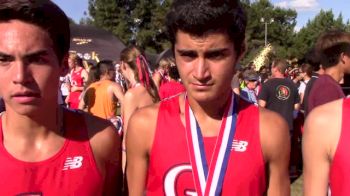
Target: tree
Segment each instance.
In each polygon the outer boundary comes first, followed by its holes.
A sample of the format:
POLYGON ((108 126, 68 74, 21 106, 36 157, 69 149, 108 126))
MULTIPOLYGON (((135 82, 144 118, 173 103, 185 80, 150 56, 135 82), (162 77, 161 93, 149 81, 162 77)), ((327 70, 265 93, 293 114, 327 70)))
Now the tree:
POLYGON ((272 44, 276 56, 286 58, 291 56, 290 49, 293 44, 293 38, 295 34, 294 30, 296 23, 296 18, 297 14, 296 11, 289 9, 285 9, 273 6, 270 1, 266 0, 255 1, 251 4, 249 0, 242 1, 245 8, 248 16, 247 33, 246 37, 247 37, 248 48, 246 57, 243 61, 243 65, 249 62, 261 51, 265 44, 265 22, 267 22, 267 41, 272 44), (260 21, 264 17, 264 22, 260 21))
POLYGON ((301 29, 295 37, 293 49, 294 48, 297 50, 294 50, 294 55, 298 58, 302 58, 306 52, 310 50, 314 45, 317 39, 320 35, 322 32, 333 29, 337 29, 346 30, 346 26, 343 22, 343 18, 341 14, 339 15, 337 19, 334 19, 334 15, 332 11, 332 10, 327 11, 321 10, 320 12, 313 20, 309 20, 306 25, 306 26, 301 29))
POLYGON ((132 34, 132 30, 131 28, 133 23, 130 17, 130 12, 134 5, 134 1, 132 0, 89 0, 89 13, 92 19, 92 24, 97 27, 99 27, 111 32, 115 35, 125 43, 127 43, 131 40, 132 34))
MULTIPOLYGON (((126 44, 135 44, 151 53, 158 53, 169 47, 169 43, 166 38, 164 23, 165 16, 171 4, 172 0, 89 0, 89 11, 93 25, 104 29, 111 32, 122 40, 126 44)), ((90 23, 90 20, 82 20, 83 23, 90 23)))

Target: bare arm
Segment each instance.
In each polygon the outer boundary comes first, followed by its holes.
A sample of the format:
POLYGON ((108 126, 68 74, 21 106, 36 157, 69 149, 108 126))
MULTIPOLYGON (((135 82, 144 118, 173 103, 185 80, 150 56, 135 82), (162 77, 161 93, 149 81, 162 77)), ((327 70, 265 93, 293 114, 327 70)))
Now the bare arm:
POLYGON ((124 132, 126 132, 128 124, 128 122, 132 113, 136 111, 137 107, 137 99, 136 99, 134 94, 129 90, 130 91, 127 91, 124 97, 122 106, 123 108, 123 113, 122 111, 123 119, 123 128, 124 132))
POLYGON ((103 195, 121 195, 122 187, 122 181, 123 177, 121 167, 121 140, 116 131, 109 121, 104 120, 85 114, 85 117, 89 131, 90 143, 97 165, 104 179, 103 195))
POLYGON ((290 195, 289 169, 288 171, 290 152, 290 146, 289 129, 287 124, 283 118, 276 113, 260 108, 260 126, 261 142, 265 161, 267 162, 268 180, 267 194, 270 196, 286 196, 290 195))
POLYGON ((233 92, 238 95, 240 95, 240 88, 232 88, 233 92))
POLYGON ((330 168, 332 159, 336 149, 340 135, 341 123, 341 109, 341 103, 332 102, 332 103, 324 105, 314 109, 308 116, 305 126, 303 137, 302 149, 303 151, 304 175, 304 196, 323 195, 327 195, 330 168))
POLYGON ((117 98, 120 104, 123 104, 124 97, 124 93, 122 88, 119 84, 114 82, 109 88, 109 90, 113 96, 117 98))
POLYGON ((84 84, 87 82, 88 78, 88 74, 86 70, 84 68, 81 73, 81 77, 83 78, 84 84))
POLYGON ((130 119, 128 128, 126 136, 127 158, 127 167, 126 172, 128 181, 129 195, 132 196, 144 196, 145 187, 148 165, 149 154, 153 141, 156 124, 157 112, 157 107, 153 106, 151 108, 149 107, 137 111, 130 119))
POLYGON ((266 107, 266 101, 261 99, 258 100, 258 105, 262 107, 266 107))

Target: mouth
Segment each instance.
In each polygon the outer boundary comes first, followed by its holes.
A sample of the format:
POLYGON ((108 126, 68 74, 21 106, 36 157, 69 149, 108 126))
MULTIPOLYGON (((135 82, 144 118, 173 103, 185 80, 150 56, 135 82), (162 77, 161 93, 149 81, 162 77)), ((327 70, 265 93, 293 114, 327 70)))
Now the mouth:
POLYGON ((209 83, 191 83, 191 84, 195 89, 200 90, 205 90, 211 87, 213 84, 209 83))
POLYGON ((15 93, 11 96, 13 100, 14 99, 17 102, 23 104, 30 103, 41 97, 40 93, 33 92, 27 91, 23 92, 19 92, 15 93))

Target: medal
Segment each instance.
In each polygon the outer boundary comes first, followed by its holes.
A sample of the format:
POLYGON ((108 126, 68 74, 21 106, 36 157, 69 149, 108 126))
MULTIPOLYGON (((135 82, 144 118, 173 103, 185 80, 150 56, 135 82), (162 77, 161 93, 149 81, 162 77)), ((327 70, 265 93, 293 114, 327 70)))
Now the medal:
POLYGON ((232 94, 226 105, 215 147, 209 165, 208 165, 205 153, 204 143, 200 128, 189 105, 187 97, 186 98, 185 107, 186 129, 186 135, 187 143, 193 175, 195 187, 198 195, 201 196, 208 196, 221 195, 222 187, 230 155, 232 142, 235 134, 237 116, 236 107, 237 104, 234 104, 234 97, 232 94))

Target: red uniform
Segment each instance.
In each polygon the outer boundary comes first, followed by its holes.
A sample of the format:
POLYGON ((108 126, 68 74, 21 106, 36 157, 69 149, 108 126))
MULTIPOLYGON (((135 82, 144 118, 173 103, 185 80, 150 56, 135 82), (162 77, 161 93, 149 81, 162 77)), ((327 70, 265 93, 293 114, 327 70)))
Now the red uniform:
POLYGON ((331 193, 335 196, 342 195, 346 196, 350 195, 350 158, 349 154, 350 144, 350 123, 349 119, 350 115, 350 99, 344 99, 343 104, 342 120, 341 133, 337 148, 335 153, 333 159, 330 171, 330 181, 331 193))
POLYGON ((186 91, 185 87, 179 82, 174 81, 170 81, 161 85, 159 89, 159 95, 161 99, 162 100, 166 98, 169 98, 173 96, 178 95, 178 94, 186 91))
POLYGON ((29 162, 21 161, 12 156, 5 148, 3 144, 3 131, 0 125, 0 161, 1 165, 0 170, 0 195, 76 195, 93 196, 98 195, 102 195, 103 179, 101 174, 97 167, 90 145, 87 131, 84 120, 82 115, 78 113, 70 112, 65 111, 64 117, 65 119, 65 134, 66 139, 62 148, 53 156, 45 160, 38 162, 29 162))
MULTIPOLYGON (((161 102, 158 117, 156 130, 153 145, 151 150, 147 180, 147 195, 194 195, 195 191, 191 165, 186 142, 186 133, 185 128, 180 119, 179 97, 175 97, 161 102)), ((236 132, 232 144, 232 148, 223 184, 222 195, 261 195, 266 191, 265 172, 265 168, 260 141, 259 126, 259 113, 257 107, 251 105, 247 107, 241 108, 238 115, 236 132)), ((204 137, 204 141, 206 157, 210 157, 215 147, 216 137, 204 137)))
MULTIPOLYGON (((81 68, 77 71, 72 70, 70 73, 70 80, 71 86, 83 87, 84 83, 84 81, 82 75, 83 68, 81 68)), ((70 92, 69 99, 69 107, 73 109, 78 109, 79 104, 80 100, 80 96, 82 92, 83 91, 73 91, 75 92, 70 92)))

